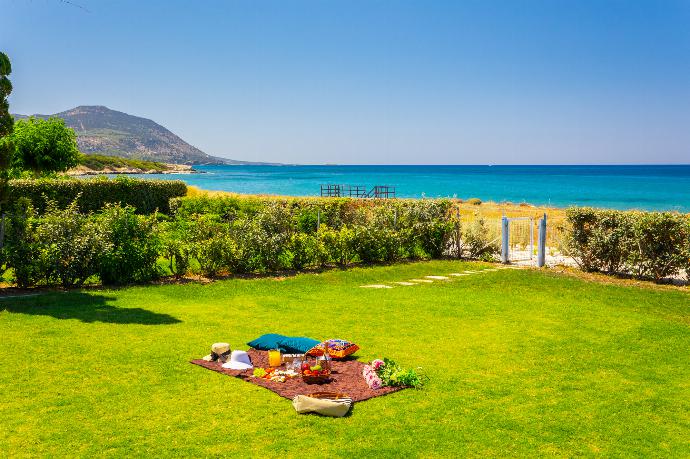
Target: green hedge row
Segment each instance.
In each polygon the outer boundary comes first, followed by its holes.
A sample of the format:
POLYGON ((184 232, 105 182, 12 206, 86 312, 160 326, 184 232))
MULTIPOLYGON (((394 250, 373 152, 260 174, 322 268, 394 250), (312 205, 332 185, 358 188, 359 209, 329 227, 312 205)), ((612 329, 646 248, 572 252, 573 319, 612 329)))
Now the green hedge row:
POLYGON ((667 212, 650 212, 605 210, 590 208, 571 208, 566 211, 568 226, 566 236, 566 249, 583 270, 631 275, 641 278, 650 278, 657 281, 673 276, 677 276, 683 272, 690 273, 690 218, 685 215, 667 212))
POLYGON ((8 201, 9 211, 24 199, 28 199, 32 205, 39 213, 45 211, 47 202, 54 201, 59 208, 66 208, 77 198, 77 208, 82 212, 90 212, 99 210, 109 203, 118 203, 134 207, 139 214, 150 214, 157 210, 167 214, 170 210, 170 199, 186 195, 187 186, 183 181, 136 179, 121 177, 110 179, 103 177, 89 179, 50 179, 28 180, 13 180, 9 182, 9 197, 8 201))
POLYGON ((447 255, 478 257, 486 256, 485 228, 475 223, 462 233, 463 241, 459 241, 460 228, 448 200, 367 201, 350 199, 281 199, 250 197, 231 198, 185 198, 176 200, 171 215, 135 215, 133 208, 107 204, 101 210, 91 213, 79 211, 77 201, 63 208, 57 201, 49 201, 42 213, 30 206, 10 215, 2 254, 4 266, 13 270, 16 282, 21 286, 48 285, 77 286, 92 278, 105 284, 119 284, 143 281, 162 274, 156 262, 165 260, 170 272, 176 275, 197 272, 207 276, 310 268, 357 263, 393 262, 404 259, 438 258, 447 255))

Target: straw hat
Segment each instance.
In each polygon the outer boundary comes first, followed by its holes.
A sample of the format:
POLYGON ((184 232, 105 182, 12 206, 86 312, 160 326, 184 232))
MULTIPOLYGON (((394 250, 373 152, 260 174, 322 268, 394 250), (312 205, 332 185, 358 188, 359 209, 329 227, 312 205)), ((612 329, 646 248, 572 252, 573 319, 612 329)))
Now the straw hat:
POLYGON ((231 353, 230 345, 227 343, 214 343, 211 347, 211 354, 204 357, 203 360, 208 361, 221 361, 223 364, 227 361, 231 353))
POLYGON ((239 350, 236 350, 231 352, 230 360, 222 365, 223 368, 237 370, 246 370, 254 368, 247 352, 239 350))

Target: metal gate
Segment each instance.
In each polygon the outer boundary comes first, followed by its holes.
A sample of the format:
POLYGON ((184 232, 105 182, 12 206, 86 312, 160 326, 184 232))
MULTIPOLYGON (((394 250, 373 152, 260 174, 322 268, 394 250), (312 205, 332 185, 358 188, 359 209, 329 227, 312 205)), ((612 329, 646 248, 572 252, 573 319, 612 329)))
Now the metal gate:
POLYGON ((504 216, 502 219, 502 231, 501 260, 503 263, 518 262, 530 262, 537 256, 537 266, 544 266, 546 229, 546 214, 539 221, 539 234, 538 249, 535 253, 535 221, 534 217, 519 217, 509 218, 504 216))

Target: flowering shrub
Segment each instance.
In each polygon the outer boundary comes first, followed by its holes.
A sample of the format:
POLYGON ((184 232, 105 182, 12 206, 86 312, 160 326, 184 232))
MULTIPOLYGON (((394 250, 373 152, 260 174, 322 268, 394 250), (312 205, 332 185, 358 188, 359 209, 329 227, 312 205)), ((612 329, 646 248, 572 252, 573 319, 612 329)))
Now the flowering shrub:
MULTIPOLYGON (((389 386, 405 386, 417 388, 421 388, 424 383, 421 376, 414 370, 401 368, 396 362, 385 357, 383 360, 377 359, 371 362, 370 368, 375 372, 381 385, 378 387, 389 386)), ((365 375, 365 380, 368 378, 365 375)), ((374 377, 368 376, 372 379, 374 377)))

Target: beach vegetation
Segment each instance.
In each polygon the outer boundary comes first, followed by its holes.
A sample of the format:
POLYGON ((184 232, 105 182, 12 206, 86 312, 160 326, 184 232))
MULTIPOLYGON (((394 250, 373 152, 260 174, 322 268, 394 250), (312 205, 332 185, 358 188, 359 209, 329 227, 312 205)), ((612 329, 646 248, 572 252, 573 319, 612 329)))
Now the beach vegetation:
POLYGON ((146 171, 165 171, 167 168, 165 164, 159 162, 110 156, 95 154, 80 154, 78 157, 78 165, 83 166, 91 170, 98 171, 102 171, 108 168, 114 169, 119 168, 139 169, 146 171))
POLYGON ((688 266, 690 239, 690 218, 686 215, 668 212, 649 212, 608 210, 589 208, 571 208, 566 211, 567 221, 565 248, 583 270, 592 272, 597 271, 652 279, 658 281, 671 276, 677 276, 688 266))
POLYGON ((482 200, 478 198, 469 198, 471 199, 467 199, 465 202, 470 205, 478 206, 482 204, 482 200))
POLYGON ((31 117, 16 122, 11 138, 14 148, 12 163, 14 169, 31 171, 35 177, 60 172, 64 172, 77 165, 80 153, 78 149, 74 130, 66 126, 64 120, 55 117, 46 119, 31 117))

